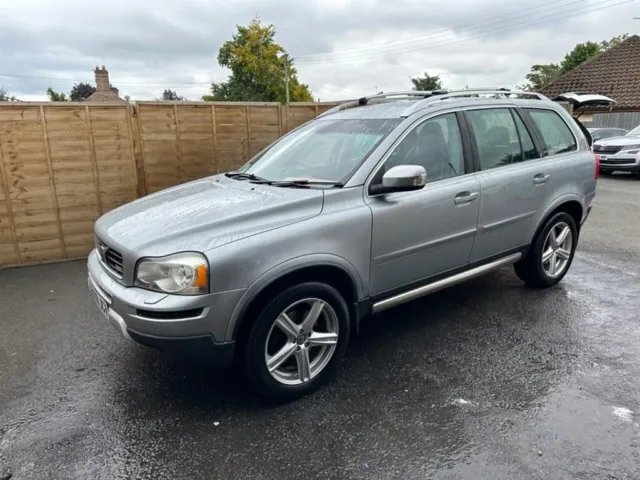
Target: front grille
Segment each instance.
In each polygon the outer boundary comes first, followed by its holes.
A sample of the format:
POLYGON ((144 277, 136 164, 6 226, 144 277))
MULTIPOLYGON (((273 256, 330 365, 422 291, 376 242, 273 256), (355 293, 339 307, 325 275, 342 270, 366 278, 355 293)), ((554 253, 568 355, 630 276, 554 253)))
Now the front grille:
POLYGON ((123 258, 121 253, 110 247, 105 243, 99 239, 96 239, 96 245, 99 256, 102 262, 112 273, 121 278, 123 274, 123 258))
POLYGON ((620 146, 605 146, 597 145, 598 144, 594 145, 594 152, 606 153, 613 154, 617 153, 624 147, 620 146))
POLYGON ((601 158, 600 163, 604 165, 611 164, 621 165, 622 164, 635 164, 635 160, 633 159, 602 159, 601 158))

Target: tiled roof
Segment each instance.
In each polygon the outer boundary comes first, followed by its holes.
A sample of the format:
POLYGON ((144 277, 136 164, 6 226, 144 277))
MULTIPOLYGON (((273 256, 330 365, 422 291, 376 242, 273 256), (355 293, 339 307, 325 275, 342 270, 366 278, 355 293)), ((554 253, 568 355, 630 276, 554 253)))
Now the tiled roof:
POLYGON ((599 94, 608 96, 617 101, 617 108, 640 108, 640 36, 633 35, 614 47, 588 61, 571 71, 555 80, 543 88, 540 92, 550 97, 569 92, 599 94))
POLYGON ((107 91, 97 91, 83 101, 88 102, 100 102, 104 103, 109 102, 121 102, 125 103, 123 99, 119 97, 118 93, 111 90, 107 91))

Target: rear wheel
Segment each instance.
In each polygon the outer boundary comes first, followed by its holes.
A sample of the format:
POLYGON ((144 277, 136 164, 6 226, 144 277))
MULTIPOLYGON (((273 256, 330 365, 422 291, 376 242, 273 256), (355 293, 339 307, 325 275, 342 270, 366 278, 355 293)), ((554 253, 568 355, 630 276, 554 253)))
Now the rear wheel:
POLYGON ((578 233, 575 221, 572 216, 565 212, 561 212, 556 214, 547 221, 536 237, 527 255, 514 265, 517 276, 529 286, 540 288, 546 288, 556 285, 566 274, 572 262, 577 244, 578 238, 578 233))
POLYGON ((348 308, 345 301, 338 291, 326 284, 313 282, 293 286, 280 293, 264 308, 250 331, 246 345, 245 358, 245 368, 248 377, 258 393, 270 400, 287 401, 310 393, 329 380, 337 368, 340 359, 344 354, 349 339, 350 327, 348 308))

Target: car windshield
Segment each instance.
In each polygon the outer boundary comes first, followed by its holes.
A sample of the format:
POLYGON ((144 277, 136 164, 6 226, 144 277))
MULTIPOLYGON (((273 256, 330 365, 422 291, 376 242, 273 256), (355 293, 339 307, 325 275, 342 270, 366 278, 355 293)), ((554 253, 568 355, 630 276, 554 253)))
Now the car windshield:
POLYGON ((284 181, 301 179, 336 182, 345 182, 380 142, 387 135, 400 123, 401 119, 321 119, 311 122, 278 141, 244 165, 238 172, 254 175, 268 181, 284 181))
POLYGON ((640 126, 637 127, 630 131, 625 135, 629 136, 640 136, 640 126))

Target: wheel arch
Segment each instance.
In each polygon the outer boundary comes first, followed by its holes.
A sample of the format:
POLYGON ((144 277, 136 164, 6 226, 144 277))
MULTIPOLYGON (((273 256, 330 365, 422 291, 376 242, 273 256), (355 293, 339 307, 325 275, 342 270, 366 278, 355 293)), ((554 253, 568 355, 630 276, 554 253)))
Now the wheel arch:
POLYGON ((344 296, 350 311, 351 322, 358 321, 355 303, 366 297, 364 287, 359 274, 354 266, 346 260, 337 256, 325 254, 318 254, 290 260, 266 272, 249 287, 235 308, 227 328, 226 340, 231 341, 241 339, 245 331, 251 324, 252 313, 265 303, 268 298, 272 298, 275 293, 296 284, 306 281, 320 281, 332 286, 344 296))
POLYGON ((584 208, 580 198, 575 195, 566 195, 559 198, 548 207, 541 216, 530 243, 532 244, 537 237, 540 231, 551 217, 557 213, 562 211, 567 213, 572 216, 576 224, 578 231, 580 230, 580 224, 584 214, 584 208))

